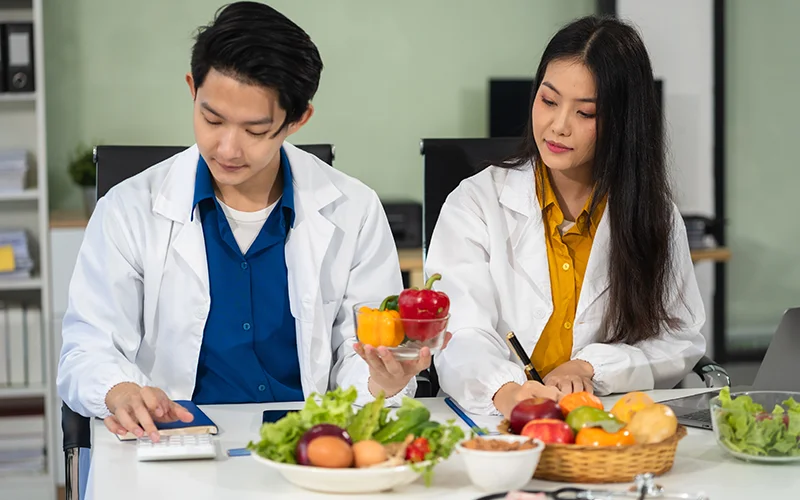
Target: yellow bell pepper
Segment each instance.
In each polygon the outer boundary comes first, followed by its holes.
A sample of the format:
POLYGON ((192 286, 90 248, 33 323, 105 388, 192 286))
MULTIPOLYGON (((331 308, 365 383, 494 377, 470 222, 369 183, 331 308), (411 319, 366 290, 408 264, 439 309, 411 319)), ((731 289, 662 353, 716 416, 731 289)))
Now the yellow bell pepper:
POLYGON ((389 309, 384 309, 384 305, 379 309, 370 308, 365 306, 360 308, 358 312, 357 327, 357 337, 362 344, 369 345, 376 347, 382 346, 391 347, 396 347, 404 340, 405 336, 402 322, 398 311, 389 309))

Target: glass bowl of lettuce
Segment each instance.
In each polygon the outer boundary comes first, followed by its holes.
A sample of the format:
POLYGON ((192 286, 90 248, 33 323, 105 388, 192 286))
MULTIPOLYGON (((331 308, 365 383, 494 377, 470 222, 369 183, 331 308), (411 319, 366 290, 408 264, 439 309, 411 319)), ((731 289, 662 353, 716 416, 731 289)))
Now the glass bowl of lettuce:
POLYGON ((756 391, 731 393, 730 388, 725 387, 710 402, 712 423, 716 439, 720 446, 735 457, 749 461, 764 462, 787 462, 800 461, 800 393, 775 391, 756 391))

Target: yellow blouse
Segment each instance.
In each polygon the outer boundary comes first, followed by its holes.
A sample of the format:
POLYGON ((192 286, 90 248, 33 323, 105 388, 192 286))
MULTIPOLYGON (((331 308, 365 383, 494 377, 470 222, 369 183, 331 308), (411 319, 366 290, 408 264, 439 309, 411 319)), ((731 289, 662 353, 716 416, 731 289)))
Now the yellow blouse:
POLYGON ((570 360, 573 346, 573 334, 572 329, 579 297, 596 230, 601 220, 606 201, 601 201, 590 220, 588 213, 591 206, 592 196, 588 199, 581 213, 573 225, 565 219, 551 184, 549 170, 542 165, 545 174, 540 176, 540 171, 536 171, 536 185, 543 217, 554 311, 534 349, 531 360, 538 373, 543 377, 560 365, 570 360))

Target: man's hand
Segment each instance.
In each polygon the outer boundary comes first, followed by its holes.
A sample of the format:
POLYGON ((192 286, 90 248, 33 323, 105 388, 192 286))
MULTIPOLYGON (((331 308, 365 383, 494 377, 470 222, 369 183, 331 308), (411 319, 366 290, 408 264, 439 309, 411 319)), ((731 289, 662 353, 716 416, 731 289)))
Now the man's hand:
POLYGON ((559 366, 545 376, 543 380, 545 385, 557 388, 565 394, 584 391, 593 393, 593 387, 592 378, 594 374, 594 370, 591 364, 582 360, 571 360, 559 366))
POLYGON ((536 397, 546 398, 558 402, 564 394, 555 387, 548 387, 536 381, 528 381, 521 385, 512 382, 504 385, 495 393, 493 400, 495 407, 503 414, 505 418, 510 419, 511 413, 516 405, 523 400, 536 397))
MULTIPOLYGON (((369 391, 374 397, 382 390, 387 398, 396 395, 405 388, 411 379, 431 365, 431 354, 429 348, 423 346, 417 360, 403 361, 398 361, 387 348, 383 346, 376 348, 358 343, 353 347, 361 358, 365 360, 369 366, 370 375, 369 384, 369 391)), ((446 347, 452 337, 451 332, 446 332, 442 350, 446 347)))
POLYGON ((106 406, 113 415, 104 419, 105 426, 112 432, 124 436, 127 432, 131 432, 138 437, 148 434, 154 443, 159 441, 159 435, 154 422, 172 422, 176 421, 189 422, 193 421, 193 415, 183 407, 169 399, 161 389, 153 387, 141 387, 134 383, 125 382, 114 386, 107 394, 105 400, 106 406))

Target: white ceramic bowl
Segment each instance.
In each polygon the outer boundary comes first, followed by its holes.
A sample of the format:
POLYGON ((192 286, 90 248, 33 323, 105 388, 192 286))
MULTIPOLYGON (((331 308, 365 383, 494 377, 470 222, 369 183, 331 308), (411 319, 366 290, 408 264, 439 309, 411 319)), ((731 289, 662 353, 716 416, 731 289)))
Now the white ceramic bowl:
POLYGON ((250 454, 256 461, 276 470, 289 482, 299 487, 309 490, 326 493, 346 494, 375 493, 390 490, 410 484, 417 480, 420 474, 411 469, 409 465, 383 468, 353 468, 341 469, 327 468, 280 463, 266 459, 255 453, 250 454))
MULTIPOLYGON (((462 442, 457 445, 456 450, 463 458, 469 477, 475 486, 487 492, 521 489, 532 479, 545 445, 539 440, 534 440, 536 446, 530 449, 514 451, 490 451, 476 450, 464 447, 462 442)), ((501 440, 509 442, 525 442, 531 439, 526 437, 513 435, 500 435, 496 436, 481 436, 482 439, 493 440, 501 440)))

